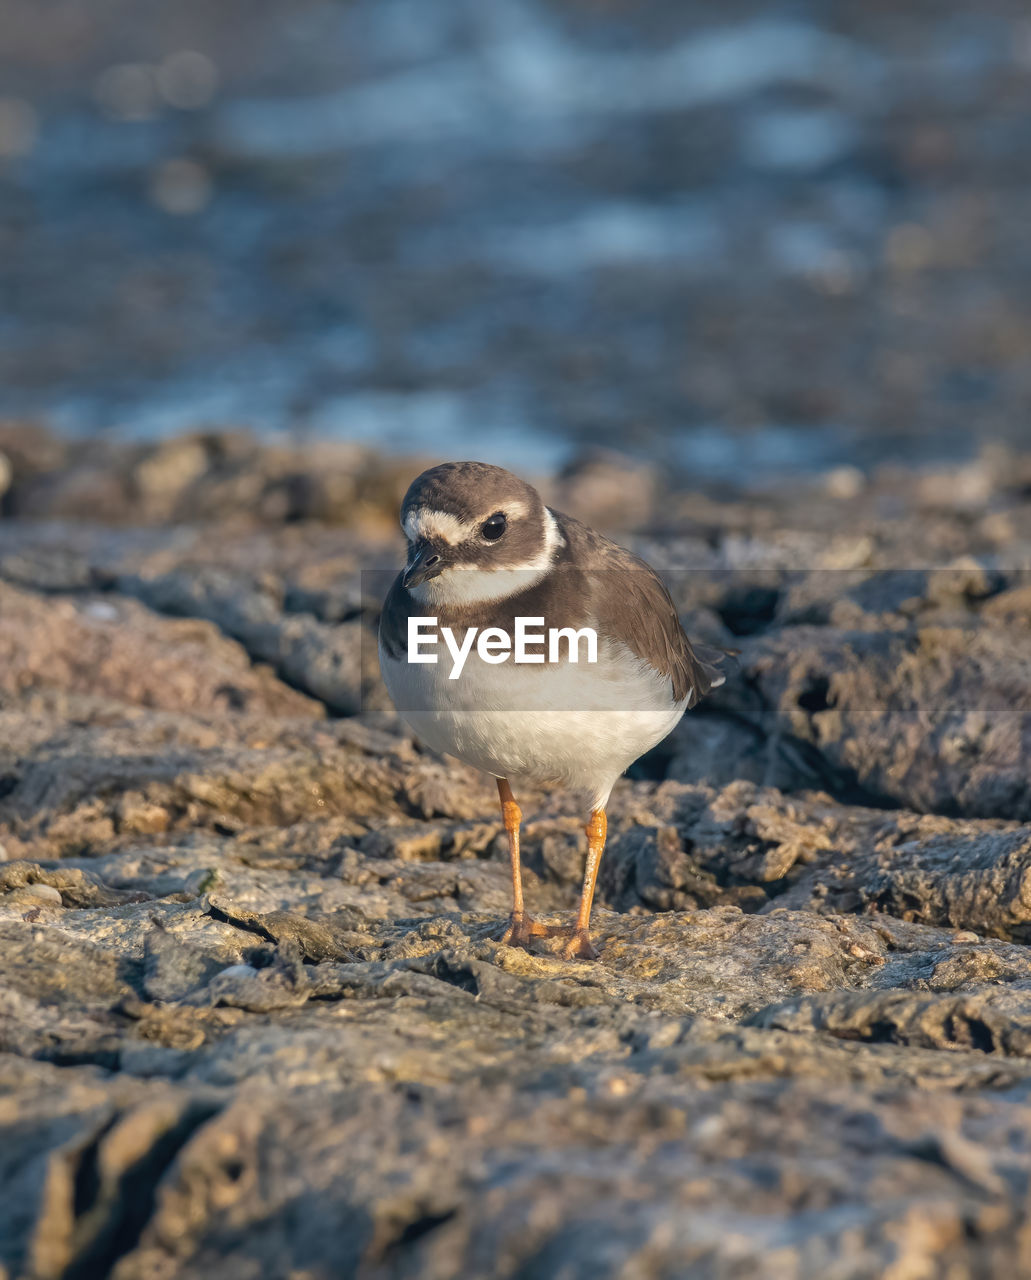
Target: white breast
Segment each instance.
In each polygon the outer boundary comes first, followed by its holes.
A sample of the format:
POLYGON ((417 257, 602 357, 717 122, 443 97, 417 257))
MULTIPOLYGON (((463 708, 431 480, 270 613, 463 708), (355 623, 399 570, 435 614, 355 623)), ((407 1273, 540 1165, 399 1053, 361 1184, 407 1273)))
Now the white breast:
POLYGON ((551 666, 483 663, 473 651, 457 681, 449 679, 450 663, 416 664, 389 657, 380 646, 380 661, 385 682, 398 711, 430 746, 498 777, 564 786, 588 794, 594 807, 603 807, 616 779, 640 756, 663 739, 681 718, 688 700, 674 702, 671 682, 619 643, 601 640, 597 663, 564 663, 551 666))

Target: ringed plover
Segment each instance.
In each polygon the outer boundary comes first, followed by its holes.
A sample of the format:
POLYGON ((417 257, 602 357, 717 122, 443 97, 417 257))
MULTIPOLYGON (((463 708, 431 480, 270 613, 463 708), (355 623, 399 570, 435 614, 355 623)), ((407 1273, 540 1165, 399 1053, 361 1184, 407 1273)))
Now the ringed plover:
POLYGON ((526 948, 533 936, 569 935, 562 953, 568 958, 596 958, 589 934, 591 906, 606 835, 606 804, 615 781, 633 762, 663 739, 691 706, 725 679, 718 665, 724 652, 691 645, 665 585, 645 562, 576 519, 548 508, 534 488, 500 467, 470 461, 441 464, 424 472, 409 487, 399 514, 408 543, 407 564, 390 589, 380 618, 379 645, 382 674, 396 707, 426 743, 496 777, 511 859, 513 907, 504 942, 526 948), (571 928, 544 927, 526 912, 523 901, 519 846, 521 812, 512 790, 522 782, 568 787, 584 794, 589 805, 586 866, 578 914, 571 928), (446 653, 436 662, 409 644, 414 619, 423 631, 433 623, 457 636, 480 635, 484 641, 468 651, 458 671, 446 653), (535 632, 556 631, 569 642, 556 653, 545 645, 518 664, 503 641, 528 622, 535 632), (573 635, 586 629, 596 636, 595 662, 573 649, 573 635))

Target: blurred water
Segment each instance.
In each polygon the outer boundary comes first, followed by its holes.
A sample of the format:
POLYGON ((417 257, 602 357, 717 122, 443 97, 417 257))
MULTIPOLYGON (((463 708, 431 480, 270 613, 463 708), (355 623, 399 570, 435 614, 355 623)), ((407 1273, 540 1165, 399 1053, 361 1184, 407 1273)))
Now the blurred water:
POLYGON ((915 2, 876 13, 857 3, 580 3, 538 0, 362 0, 349 4, 185 0, 159 20, 120 0, 101 18, 87 0, 67 0, 65 41, 41 8, 11 5, 0 50, 0 200, 0 410, 76 431, 160 435, 204 424, 354 437, 399 450, 554 466, 580 447, 604 443, 704 478, 766 477, 850 463, 963 457, 991 437, 1025 443, 1031 396, 1031 255, 1025 230, 1031 207, 1031 25, 1017 5, 937 6, 932 21, 915 2))
MULTIPOLYGON (((221 113, 220 138, 231 150, 267 158, 332 153, 352 147, 459 143, 493 153, 506 149, 530 153, 582 144, 590 137, 602 136, 616 118, 685 110, 732 101, 788 82, 864 99, 876 92, 880 61, 857 44, 805 23, 757 19, 698 33, 667 48, 620 52, 591 50, 568 39, 528 0, 497 0, 475 11, 478 38, 472 50, 458 57, 440 49, 425 64, 330 94, 291 101, 242 101, 221 113)), ((369 51, 384 53, 392 45, 393 20, 383 24, 373 10, 363 31, 369 51)))

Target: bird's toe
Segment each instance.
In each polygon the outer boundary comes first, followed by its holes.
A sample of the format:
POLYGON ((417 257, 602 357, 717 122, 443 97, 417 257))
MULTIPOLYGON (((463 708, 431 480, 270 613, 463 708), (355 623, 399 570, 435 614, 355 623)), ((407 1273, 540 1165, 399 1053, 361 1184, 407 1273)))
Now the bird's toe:
POLYGON ((597 960, 599 954, 593 945, 586 930, 576 929, 562 950, 562 954, 565 959, 597 960))
POLYGON ((541 925, 531 916, 524 913, 519 915, 513 914, 500 940, 504 945, 529 949, 530 938, 546 936, 546 927, 541 925))

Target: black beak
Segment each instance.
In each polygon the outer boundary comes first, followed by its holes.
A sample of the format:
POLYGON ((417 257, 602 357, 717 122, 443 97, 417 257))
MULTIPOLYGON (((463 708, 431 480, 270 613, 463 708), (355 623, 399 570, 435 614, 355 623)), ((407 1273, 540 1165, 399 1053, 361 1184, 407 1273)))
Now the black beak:
POLYGON ((415 546, 402 578, 402 586, 407 589, 416 586, 437 576, 442 572, 443 566, 439 553, 435 551, 431 543, 421 539, 415 546))

